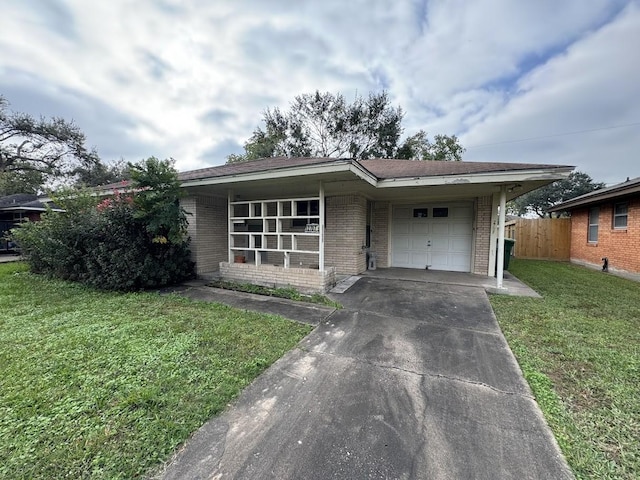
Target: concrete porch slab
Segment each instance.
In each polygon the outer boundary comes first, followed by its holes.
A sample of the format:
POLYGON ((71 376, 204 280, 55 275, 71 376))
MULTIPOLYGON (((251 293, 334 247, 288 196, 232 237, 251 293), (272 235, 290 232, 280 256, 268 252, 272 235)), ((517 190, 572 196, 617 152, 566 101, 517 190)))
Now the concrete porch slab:
POLYGON ((496 289, 496 278, 469 273, 429 270, 389 267, 391 268, 381 268, 374 270, 368 270, 360 275, 363 277, 380 278, 395 280, 407 280, 419 282, 452 285, 478 287, 484 288, 489 293, 540 298, 539 294, 507 271, 504 272, 503 289, 496 289))

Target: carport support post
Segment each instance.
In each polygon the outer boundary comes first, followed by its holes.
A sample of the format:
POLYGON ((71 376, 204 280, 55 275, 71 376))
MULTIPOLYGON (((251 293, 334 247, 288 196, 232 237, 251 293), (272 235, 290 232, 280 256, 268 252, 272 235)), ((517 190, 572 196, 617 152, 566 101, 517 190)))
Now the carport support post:
POLYGON ((320 225, 319 240, 319 271, 324 271, 325 255, 324 249, 325 249, 324 241, 325 219, 326 212, 325 211, 325 199, 324 186, 322 182, 320 182, 319 187, 319 221, 320 225))
POLYGON ((500 189, 499 215, 498 234, 497 262, 496 281, 496 286, 499 290, 503 288, 504 264, 504 239, 506 208, 506 185, 502 185, 500 189))
POLYGON ((234 199, 234 195, 233 190, 229 189, 228 192, 228 210, 227 214, 228 222, 228 230, 227 234, 228 238, 228 261, 230 264, 234 262, 234 251, 232 250, 233 244, 233 238, 232 234, 233 230, 233 223, 231 219, 234 216, 232 203, 234 199))

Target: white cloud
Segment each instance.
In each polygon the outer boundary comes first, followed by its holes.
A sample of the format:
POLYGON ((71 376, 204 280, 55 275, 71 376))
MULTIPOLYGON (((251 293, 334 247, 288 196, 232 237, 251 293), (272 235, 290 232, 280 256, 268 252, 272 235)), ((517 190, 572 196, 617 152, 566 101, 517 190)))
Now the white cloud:
MULTIPOLYGON (((295 95, 316 90, 342 92, 347 98, 385 87, 406 112, 407 133, 423 128, 431 133, 457 133, 468 146, 640 120, 637 88, 639 74, 631 58, 640 28, 637 0, 621 0, 512 2, 507 0, 455 1, 285 1, 208 2, 171 0, 127 2, 120 0, 106 2, 25 0, 5 4, 0 22, 0 91, 14 92, 17 98, 9 98, 16 109, 35 109, 30 113, 52 115, 58 111, 37 111, 27 92, 36 90, 42 105, 64 105, 102 152, 117 155, 119 145, 128 160, 137 160, 144 150, 150 155, 175 157, 181 170, 224 162, 224 149, 238 149, 259 123, 263 109, 272 106, 286 107, 295 95), (628 4, 625 14, 613 19, 615 13, 628 4)), ((562 137, 532 144, 510 144, 496 148, 468 149, 468 159, 593 164, 576 146, 562 137)), ((629 141, 629 130, 609 131, 606 138, 619 142, 608 151, 626 159, 637 146, 629 141)))
POLYGON ((498 112, 472 127, 462 140, 469 146, 497 143, 497 145, 469 149, 468 158, 481 160, 505 156, 512 160, 518 158, 524 161, 574 164, 599 180, 611 182, 621 181, 628 176, 640 176, 640 165, 633 159, 640 146, 637 133, 639 127, 606 128, 640 122, 640 64, 631 60, 631 45, 640 45, 640 8, 630 7, 611 23, 573 44, 565 53, 558 55, 519 80, 517 94, 498 112), (508 143, 500 142, 544 136, 536 141, 508 143), (553 136, 560 134, 605 128, 604 129, 576 134, 553 136), (623 167, 612 169, 612 165, 623 167))

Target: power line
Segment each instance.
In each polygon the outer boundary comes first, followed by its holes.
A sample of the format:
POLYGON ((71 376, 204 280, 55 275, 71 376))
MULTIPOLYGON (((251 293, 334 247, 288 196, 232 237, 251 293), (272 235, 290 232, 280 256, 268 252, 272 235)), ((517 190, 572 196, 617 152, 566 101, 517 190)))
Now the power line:
POLYGON ((550 138, 573 135, 613 129, 631 127, 636 126, 640 126, 640 122, 636 122, 627 124, 603 127, 591 129, 555 134, 540 136, 532 137, 521 139, 504 141, 492 143, 477 145, 466 147, 468 149, 485 147, 499 145, 523 142, 542 139, 550 138))

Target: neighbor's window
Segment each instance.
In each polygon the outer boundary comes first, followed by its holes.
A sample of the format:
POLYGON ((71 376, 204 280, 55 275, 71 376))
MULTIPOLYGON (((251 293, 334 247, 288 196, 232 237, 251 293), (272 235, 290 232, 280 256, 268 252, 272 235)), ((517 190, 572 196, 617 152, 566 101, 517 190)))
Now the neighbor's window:
POLYGON ((613 229, 627 229, 628 209, 628 202, 622 202, 614 204, 613 215, 613 229))
POLYGON ((594 242, 594 243, 598 241, 598 235, 599 213, 599 207, 593 207, 589 209, 588 222, 588 242, 594 242))

